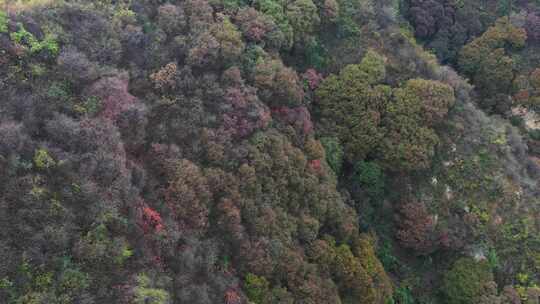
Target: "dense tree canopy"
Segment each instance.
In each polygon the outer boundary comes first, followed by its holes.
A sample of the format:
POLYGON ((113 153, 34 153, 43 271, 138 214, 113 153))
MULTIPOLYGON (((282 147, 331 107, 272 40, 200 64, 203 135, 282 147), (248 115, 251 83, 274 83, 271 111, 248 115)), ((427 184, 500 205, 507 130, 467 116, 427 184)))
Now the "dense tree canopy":
POLYGON ((540 105, 539 8, 535 1, 365 0, 189 0, 51 1, 4 1, 0 11, 0 304, 80 303, 309 304, 323 303, 410 304, 537 303, 540 296, 539 230, 540 130, 537 112, 540 105))
POLYGON ((418 79, 408 81, 403 88, 395 88, 382 84, 385 78, 385 58, 370 50, 365 56, 360 64, 346 66, 338 76, 333 75, 324 80, 317 90, 318 106, 320 110, 322 123, 344 143, 345 155, 349 161, 356 161, 371 157, 384 160, 386 165, 394 169, 411 170, 425 168, 430 164, 438 138, 432 127, 442 122, 448 111, 455 101, 454 93, 451 87, 440 82, 418 79))
POLYGON ((526 34, 525 30, 513 26, 507 18, 502 18, 496 22, 494 26, 490 28, 480 37, 474 40, 462 49, 459 59, 459 63, 461 70, 471 78, 473 83, 477 86, 480 93, 485 99, 484 107, 488 110, 502 112, 508 110, 508 98, 504 97, 511 92, 512 82, 515 77, 513 67, 513 59, 507 54, 513 50, 521 48, 524 46, 526 39, 526 34))

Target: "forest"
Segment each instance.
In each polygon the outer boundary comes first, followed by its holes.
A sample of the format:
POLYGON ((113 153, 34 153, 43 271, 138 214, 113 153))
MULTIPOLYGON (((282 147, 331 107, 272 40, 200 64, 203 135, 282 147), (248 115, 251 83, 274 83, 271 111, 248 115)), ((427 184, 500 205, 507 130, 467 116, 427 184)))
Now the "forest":
POLYGON ((0 0, 0 304, 540 304, 540 0, 0 0))

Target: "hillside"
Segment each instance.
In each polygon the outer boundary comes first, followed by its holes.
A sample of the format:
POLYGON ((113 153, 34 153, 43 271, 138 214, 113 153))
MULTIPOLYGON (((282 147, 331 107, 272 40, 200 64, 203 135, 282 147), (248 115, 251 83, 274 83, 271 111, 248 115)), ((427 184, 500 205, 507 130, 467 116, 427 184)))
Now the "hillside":
POLYGON ((3 1, 0 12, 0 303, 28 304, 109 303, 160 304, 184 303, 267 304, 273 303, 475 304, 540 303, 540 99, 540 5, 539 1, 369 0, 85 0, 3 1))

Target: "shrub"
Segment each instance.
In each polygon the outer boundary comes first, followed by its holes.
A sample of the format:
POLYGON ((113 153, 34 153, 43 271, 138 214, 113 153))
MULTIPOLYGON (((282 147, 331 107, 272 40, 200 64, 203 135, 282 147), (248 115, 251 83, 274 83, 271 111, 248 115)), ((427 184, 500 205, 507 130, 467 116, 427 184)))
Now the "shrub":
POLYGON ((176 77, 178 72, 176 63, 171 62, 166 65, 156 72, 150 75, 150 78, 154 84, 154 87, 159 90, 172 89, 176 88, 176 77))
POLYGON ((50 34, 46 34, 43 40, 39 41, 33 34, 26 30, 22 24, 18 24, 19 30, 10 34, 11 39, 16 43, 22 45, 28 46, 31 54, 35 54, 40 52, 44 50, 48 52, 52 56, 56 56, 59 51, 59 47, 55 37, 50 34))
POLYGON ((435 223, 433 217, 428 212, 424 204, 420 202, 412 202, 410 203, 406 203, 400 206, 397 219, 398 229, 396 233, 396 237, 402 246, 406 248, 412 249, 418 254, 428 254, 433 252, 438 246, 438 236, 435 230, 435 223))
POLYGON ((448 85, 437 81, 418 79, 413 79, 408 81, 403 89, 398 89, 395 93, 398 100, 396 107, 400 107, 400 109, 392 109, 393 111, 397 110, 404 114, 415 115, 420 115, 425 126, 434 126, 442 122, 455 102, 454 89, 448 85))
MULTIPOLYGON (((503 98, 492 99, 500 94, 511 94, 512 82, 515 76, 513 69, 514 60, 510 57, 512 51, 524 47, 527 36, 525 30, 514 26, 510 22, 507 18, 501 18, 481 36, 477 38, 465 46, 461 50, 458 63, 461 70, 472 79, 473 84, 477 86, 482 96, 486 99, 493 100, 491 103, 484 103, 483 106, 487 111, 505 112, 498 109, 498 103, 504 102, 503 98)), ((508 107, 502 107, 503 110, 508 107)))
POLYGON ((246 294, 250 301, 256 304, 267 303, 266 299, 269 295, 269 288, 270 286, 268 282, 265 277, 260 277, 251 273, 248 273, 245 278, 244 283, 244 289, 246 294))
POLYGON ((245 46, 241 34, 235 25, 231 22, 229 18, 223 15, 218 15, 221 20, 213 26, 212 25, 211 32, 216 39, 219 44, 220 48, 220 58, 226 62, 231 62, 237 59, 244 50, 245 46))
POLYGON ((482 295, 486 283, 493 280, 493 276, 486 261, 476 261, 471 258, 461 258, 455 262, 450 270, 445 274, 442 292, 447 295, 447 302, 450 304, 471 304, 476 303, 477 298, 482 295))
POLYGON ((414 304, 416 303, 410 289, 407 287, 400 287, 395 290, 393 297, 394 301, 393 303, 400 304, 414 304))
POLYGON ((292 26, 294 30, 294 39, 298 42, 303 41, 307 41, 308 37, 316 28, 319 25, 320 21, 317 8, 314 3, 310 0, 295 0, 290 3, 287 7, 286 12, 287 18, 292 26))
POLYGON ((137 277, 137 286, 134 290, 134 304, 170 304, 171 302, 170 296, 168 292, 162 289, 154 288, 150 286, 151 281, 147 276, 143 274, 139 274, 137 277))
POLYGON ((85 90, 85 96, 94 96, 101 99, 101 109, 100 116, 115 122, 121 113, 137 103, 137 98, 128 92, 129 79, 127 74, 120 74, 109 77, 102 78, 95 82, 85 90))
POLYGON ((325 137, 320 140, 325 150, 326 160, 329 165, 337 176, 340 176, 343 162, 343 158, 344 154, 343 149, 337 138, 333 137, 325 137))
POLYGON ((527 36, 529 40, 530 41, 535 43, 540 42, 540 33, 537 28, 540 28, 540 15, 537 13, 532 12, 528 14, 525 25, 525 28, 527 32, 527 36))
POLYGON ((283 41, 280 45, 285 49, 292 47, 294 36, 294 31, 287 16, 283 5, 279 1, 271 0, 256 0, 254 2, 255 8, 266 15, 270 16, 280 29, 284 36, 283 41))
POLYGON ((37 169, 48 169, 56 165, 56 161, 51 157, 46 149, 41 148, 36 151, 34 155, 34 163, 37 169))
POLYGON ((235 18, 239 24, 241 31, 248 40, 256 42, 265 42, 265 47, 269 47, 279 49, 284 39, 283 34, 275 23, 273 19, 267 15, 261 13, 253 8, 249 7, 250 8, 244 8, 239 11, 235 18))
POLYGON ((373 162, 368 162, 362 161, 355 164, 355 179, 358 184, 365 190, 369 197, 373 199, 380 199, 384 192, 385 180, 384 172, 380 166, 373 162))
POLYGON ((9 20, 7 15, 6 12, 0 10, 0 33, 7 33, 8 31, 8 20, 9 20))
POLYGON ((303 87, 298 76, 294 70, 284 66, 281 60, 275 59, 267 59, 265 60, 260 60, 255 67, 255 86, 260 89, 259 95, 263 101, 267 103, 270 107, 285 106, 297 106, 301 104, 304 96, 303 87))
POLYGON ((388 131, 382 145, 383 157, 388 168, 395 170, 419 170, 428 168, 435 153, 435 148, 439 141, 437 134, 430 126, 440 121, 448 111, 448 107, 455 102, 449 86, 422 80, 408 81, 406 86, 395 91, 395 102, 388 106, 388 112, 384 124, 388 131), (444 93, 441 97, 434 97, 429 91, 431 87, 441 88, 444 93), (422 95, 431 96, 427 101, 422 95))
POLYGON ((320 9, 321 18, 324 23, 335 23, 339 15, 339 2, 335 0, 324 0, 320 9))
POLYGON ((370 235, 364 234, 360 234, 359 237, 354 237, 352 241, 353 247, 353 252, 358 259, 360 263, 365 269, 367 273, 373 282, 376 301, 374 303, 383 303, 392 296, 393 290, 393 284, 375 253, 374 243, 375 241, 370 235))
POLYGON ((88 274, 80 271, 80 270, 73 268, 68 268, 62 272, 61 276, 59 280, 59 290, 61 294, 76 294, 83 290, 87 289, 90 285, 89 278, 88 274))
POLYGON ((109 229, 103 224, 101 224, 91 230, 85 235, 80 238, 74 247, 74 251, 78 259, 88 267, 105 272, 111 272, 118 271, 133 254, 128 243, 124 237, 114 237, 109 229))
POLYGON ((173 179, 171 180, 165 194, 165 199, 168 206, 182 229, 205 230, 208 226, 208 221, 209 209, 208 205, 211 197, 206 178, 202 173, 199 167, 195 164, 187 160, 183 159, 177 161, 173 174, 173 179))
POLYGON ((141 206, 141 216, 140 223, 141 227, 145 233, 150 233, 154 232, 158 233, 162 231, 164 227, 162 218, 160 214, 155 210, 145 205, 141 206))
POLYGON ((181 7, 170 4, 166 4, 159 6, 158 11, 157 22, 159 27, 169 34, 175 34, 183 32, 187 24, 187 19, 186 15, 184 11, 181 7))
POLYGON ((98 76, 98 67, 95 63, 91 62, 85 54, 80 52, 76 49, 72 47, 67 47, 61 51, 57 59, 57 62, 59 70, 64 76, 68 80, 74 82, 78 84, 85 84, 92 81, 96 80, 98 76))
POLYGON ((377 83, 383 79, 385 74, 384 59, 373 52, 369 52, 359 65, 348 65, 337 75, 332 75, 326 78, 316 90, 317 109, 320 113, 322 122, 326 132, 336 136, 344 144, 345 156, 349 161, 356 161, 364 159, 367 155, 376 150, 384 136, 384 128, 381 124, 384 111, 391 95, 391 88, 377 83))
POLYGON ((220 44, 214 36, 209 32, 205 32, 197 36, 193 43, 192 47, 189 51, 187 60, 188 64, 199 67, 212 66, 219 57, 219 50, 220 44))

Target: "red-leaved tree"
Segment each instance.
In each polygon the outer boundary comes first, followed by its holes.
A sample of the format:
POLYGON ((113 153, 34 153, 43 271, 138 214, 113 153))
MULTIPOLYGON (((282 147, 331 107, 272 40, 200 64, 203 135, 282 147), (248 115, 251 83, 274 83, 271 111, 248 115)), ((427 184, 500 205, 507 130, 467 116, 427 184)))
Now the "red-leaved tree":
POLYGON ((404 204, 399 207, 397 218, 398 228, 396 236, 402 246, 413 250, 419 254, 428 254, 432 252, 437 248, 439 241, 435 227, 435 222, 433 216, 429 214, 424 204, 420 202, 410 202, 404 204))

